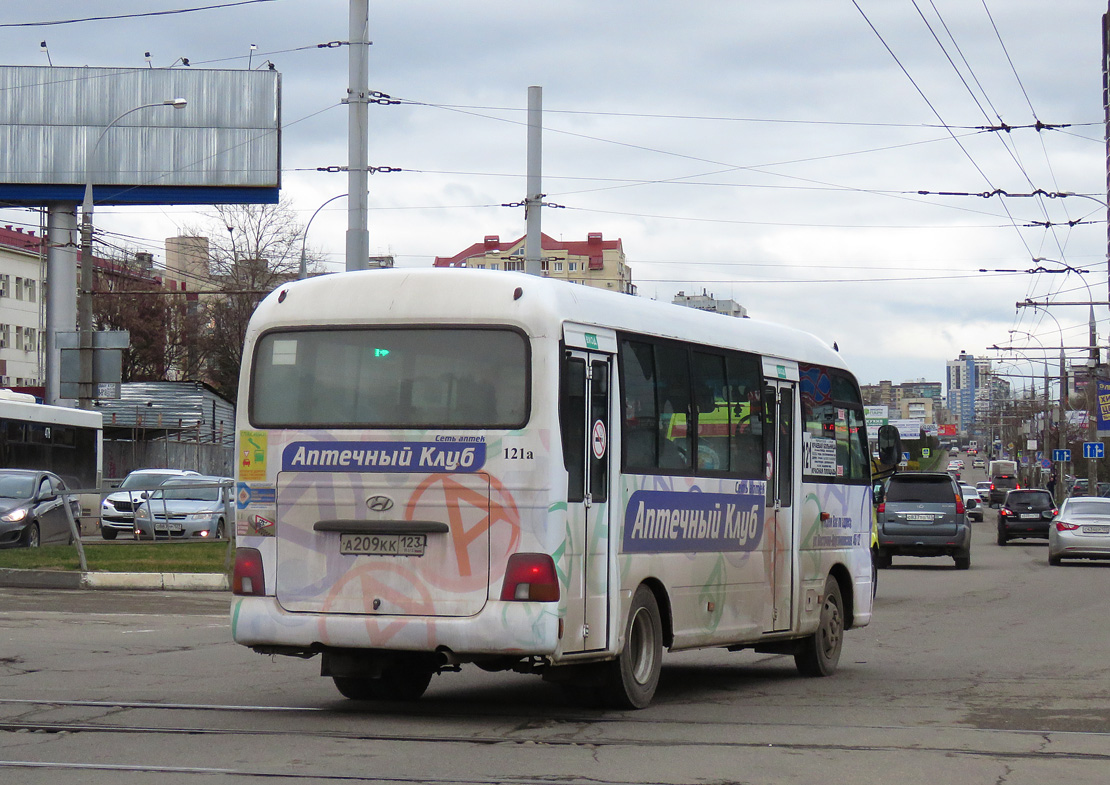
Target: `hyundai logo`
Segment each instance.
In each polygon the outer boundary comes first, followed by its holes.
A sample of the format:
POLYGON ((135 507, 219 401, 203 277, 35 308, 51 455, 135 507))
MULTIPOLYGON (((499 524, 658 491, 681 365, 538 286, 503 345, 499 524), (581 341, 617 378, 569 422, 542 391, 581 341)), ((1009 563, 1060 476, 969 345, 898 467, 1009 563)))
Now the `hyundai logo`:
POLYGON ((371 511, 380 512, 385 512, 393 508, 394 502, 390 497, 382 495, 378 495, 370 497, 366 500, 366 504, 371 511))

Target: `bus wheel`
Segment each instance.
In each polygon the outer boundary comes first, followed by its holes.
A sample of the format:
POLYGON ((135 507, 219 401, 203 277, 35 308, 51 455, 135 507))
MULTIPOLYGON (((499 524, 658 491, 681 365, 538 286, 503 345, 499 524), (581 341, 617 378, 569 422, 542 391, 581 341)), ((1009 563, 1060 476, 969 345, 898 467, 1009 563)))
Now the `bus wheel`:
POLYGON ((429 685, 433 672, 425 666, 394 666, 386 669, 380 678, 367 678, 343 676, 333 676, 333 682, 340 693, 348 699, 357 700, 412 701, 419 699, 424 693, 429 685))
POLYGON ((609 663, 605 683, 606 703, 617 708, 644 708, 650 704, 659 682, 662 656, 662 625, 657 601, 652 591, 645 585, 641 584, 634 594, 626 628, 624 646, 617 660, 609 663))
POLYGON ((833 674, 837 668, 842 648, 844 628, 843 602, 839 584, 831 574, 826 581, 818 628, 815 633, 804 640, 799 650, 795 655, 795 661, 798 671, 805 676, 827 676, 833 674))

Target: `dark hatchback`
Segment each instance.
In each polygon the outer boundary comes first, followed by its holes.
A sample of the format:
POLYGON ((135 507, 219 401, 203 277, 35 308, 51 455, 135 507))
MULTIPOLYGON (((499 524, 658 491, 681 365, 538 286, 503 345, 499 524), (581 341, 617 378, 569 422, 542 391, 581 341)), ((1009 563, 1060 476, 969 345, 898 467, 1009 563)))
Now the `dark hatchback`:
POLYGON ((1005 546, 1010 539, 1021 538, 1038 538, 1047 539, 1049 535, 1049 528, 1058 511, 1051 494, 1047 490, 1029 489, 1013 490, 1006 494, 1004 501, 998 512, 997 531, 997 543, 1005 546))
POLYGON ((952 556, 957 569, 968 569, 970 565, 971 531, 960 487, 948 473, 909 472, 895 475, 888 480, 883 501, 876 509, 878 532, 877 567, 890 567, 894 555, 915 556, 952 556))

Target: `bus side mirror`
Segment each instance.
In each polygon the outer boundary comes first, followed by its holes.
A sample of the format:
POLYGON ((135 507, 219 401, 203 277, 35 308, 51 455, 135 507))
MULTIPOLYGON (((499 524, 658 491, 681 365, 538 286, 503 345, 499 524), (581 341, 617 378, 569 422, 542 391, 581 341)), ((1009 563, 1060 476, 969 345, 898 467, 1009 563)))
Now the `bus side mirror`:
POLYGON ((900 436, 896 426, 881 425, 878 432, 878 468, 882 471, 892 470, 901 461, 902 448, 900 436))

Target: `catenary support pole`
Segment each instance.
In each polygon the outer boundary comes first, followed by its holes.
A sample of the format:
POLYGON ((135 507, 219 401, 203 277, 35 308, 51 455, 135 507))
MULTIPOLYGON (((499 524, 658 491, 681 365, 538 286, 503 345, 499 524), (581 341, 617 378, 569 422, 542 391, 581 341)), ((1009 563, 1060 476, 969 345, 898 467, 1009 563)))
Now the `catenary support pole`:
POLYGON ((349 84, 347 96, 348 108, 348 227, 346 237, 346 271, 365 270, 369 265, 368 207, 368 57, 370 42, 368 36, 368 0, 350 0, 349 13, 349 84))
POLYGON ((542 86, 530 86, 528 91, 527 173, 525 212, 526 218, 525 273, 532 275, 542 275, 541 209, 543 196, 541 192, 542 132, 542 86))

